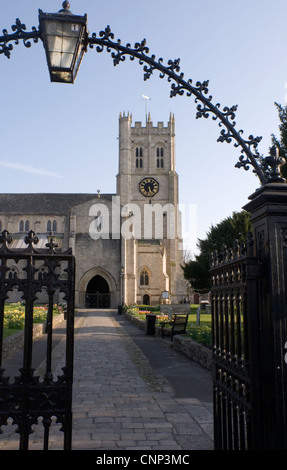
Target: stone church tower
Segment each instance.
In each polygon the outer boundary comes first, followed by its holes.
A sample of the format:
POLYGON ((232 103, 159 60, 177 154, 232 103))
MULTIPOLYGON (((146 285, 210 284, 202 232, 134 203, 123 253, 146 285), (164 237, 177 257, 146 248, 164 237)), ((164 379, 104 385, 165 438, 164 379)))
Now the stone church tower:
MULTIPOLYGON (((0 231, 7 229, 13 237, 13 248, 25 248, 24 240, 28 231, 32 230, 37 234, 39 241, 38 248, 45 247, 52 233, 58 247, 63 250, 71 248, 76 260, 75 303, 77 308, 114 308, 120 305, 172 303, 182 302, 186 294, 186 285, 181 267, 182 259, 181 221, 178 209, 178 176, 175 170, 175 122, 171 115, 166 128, 161 121, 155 127, 149 118, 144 126, 138 121, 132 127, 132 117, 123 115, 119 119, 119 163, 116 194, 64 194, 60 193, 38 194, 0 194, 0 231)), ((7 277, 22 277, 21 269, 15 264, 10 267, 7 277)), ((21 293, 17 291, 10 291, 9 302, 20 300, 21 293)), ((37 299, 39 303, 47 302, 45 294, 37 299)), ((44 265, 39 271, 45 273, 44 265)))
POLYGON ((158 304, 164 302, 176 303, 183 300, 186 293, 181 267, 182 261, 182 241, 180 237, 181 223, 178 207, 178 176, 175 170, 175 120, 171 115, 167 127, 160 121, 155 127, 149 117, 144 128, 141 122, 136 122, 132 127, 132 115, 119 117, 119 171, 117 177, 117 194, 120 198, 121 206, 125 208, 122 219, 122 229, 121 250, 123 285, 123 299, 125 304, 158 304))

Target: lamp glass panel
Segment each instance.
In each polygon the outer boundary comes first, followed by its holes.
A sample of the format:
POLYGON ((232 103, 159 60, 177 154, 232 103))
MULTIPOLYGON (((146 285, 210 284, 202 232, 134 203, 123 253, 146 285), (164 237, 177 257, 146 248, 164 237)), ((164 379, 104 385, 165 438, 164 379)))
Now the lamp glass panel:
POLYGON ((74 53, 77 52, 77 44, 81 30, 81 25, 79 24, 69 22, 65 23, 54 21, 46 21, 45 24, 46 28, 47 40, 48 49, 50 54, 50 59, 52 67, 62 67, 69 68, 72 63, 74 53))
POLYGON ((69 37, 74 37, 78 38, 81 29, 81 25, 78 23, 77 23, 68 22, 63 24, 63 35, 69 37))
POLYGON ((61 52, 50 52, 50 57, 51 65, 53 68, 56 67, 61 67, 61 59, 62 55, 61 52))
POLYGON ((67 37, 63 37, 62 39, 62 43, 61 50, 63 53, 74 54, 74 53, 76 49, 78 38, 67 37))
POLYGON ((48 35, 47 37, 48 47, 49 52, 61 52, 62 50, 62 37, 52 35, 48 35))
POLYGON ((63 53, 61 55, 61 68, 65 68, 70 69, 72 65, 73 59, 73 54, 63 53))
POLYGON ((63 34, 63 27, 61 22, 59 21, 55 21, 45 20, 45 24, 46 34, 49 35, 58 35, 58 36, 63 34))

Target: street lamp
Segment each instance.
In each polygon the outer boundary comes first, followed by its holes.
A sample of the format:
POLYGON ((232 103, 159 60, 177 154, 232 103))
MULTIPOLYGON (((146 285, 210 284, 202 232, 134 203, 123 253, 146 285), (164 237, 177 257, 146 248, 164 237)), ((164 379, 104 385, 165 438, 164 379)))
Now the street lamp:
POLYGON ((64 1, 62 10, 55 14, 51 13, 45 13, 39 9, 39 22, 49 70, 51 82, 74 83, 81 62, 86 49, 85 43, 87 31, 87 15, 81 16, 73 15, 69 9, 70 5, 68 1, 64 1))

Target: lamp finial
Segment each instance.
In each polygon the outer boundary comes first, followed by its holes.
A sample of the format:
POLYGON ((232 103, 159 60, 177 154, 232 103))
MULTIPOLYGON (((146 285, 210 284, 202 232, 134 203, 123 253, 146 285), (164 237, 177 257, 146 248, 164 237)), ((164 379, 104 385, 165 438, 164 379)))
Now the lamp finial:
POLYGON ((58 12, 63 12, 68 13, 70 9, 70 4, 68 0, 65 0, 62 4, 63 9, 58 12))

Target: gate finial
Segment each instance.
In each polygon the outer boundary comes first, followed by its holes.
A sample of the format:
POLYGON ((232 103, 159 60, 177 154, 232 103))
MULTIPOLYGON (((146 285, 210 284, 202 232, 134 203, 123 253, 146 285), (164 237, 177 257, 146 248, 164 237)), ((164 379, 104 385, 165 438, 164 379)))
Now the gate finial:
POLYGON ((280 156, 279 153, 279 148, 276 146, 272 146, 270 149, 270 155, 264 158, 263 165, 261 165, 265 168, 265 172, 268 173, 269 177, 267 181, 268 182, 284 183, 286 182, 285 178, 283 178, 281 171, 281 166, 283 166, 286 162, 285 158, 280 156))
POLYGON ((12 237, 7 230, 3 230, 2 234, 0 236, 0 244, 2 245, 0 249, 0 251, 5 252, 9 250, 8 245, 9 244, 11 244, 13 240, 12 237))
POLYGON ((30 230, 24 240, 27 245, 28 245, 27 250, 28 251, 33 251, 34 249, 33 244, 37 244, 39 241, 39 240, 35 233, 31 230, 30 230))

